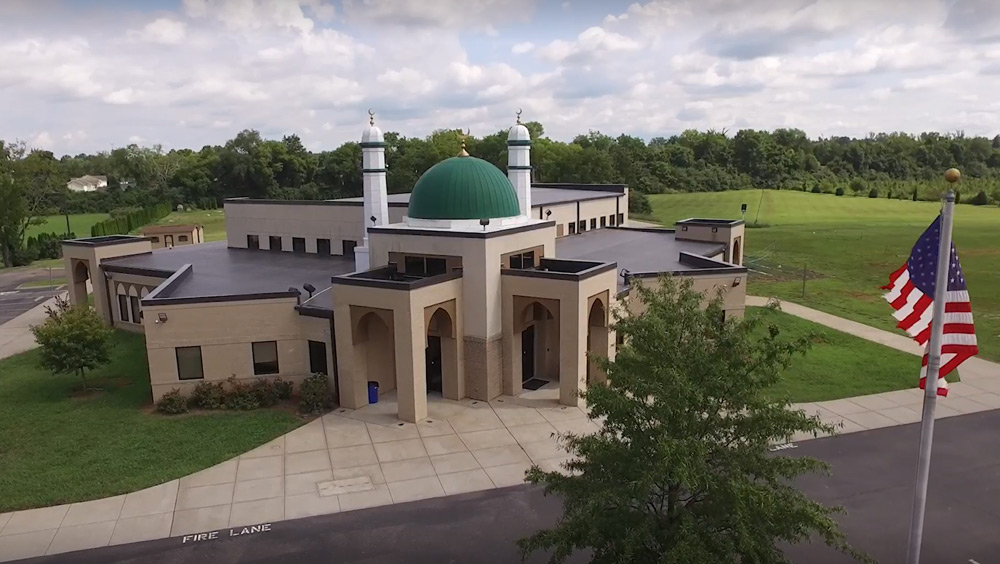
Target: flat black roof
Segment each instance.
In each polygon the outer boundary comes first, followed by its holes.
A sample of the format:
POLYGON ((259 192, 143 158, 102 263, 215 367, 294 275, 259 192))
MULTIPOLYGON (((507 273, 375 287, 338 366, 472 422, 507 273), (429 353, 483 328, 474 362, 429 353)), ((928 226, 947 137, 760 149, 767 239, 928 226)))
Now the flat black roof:
MULTIPOLYGON (((717 243, 696 242, 676 239, 672 229, 603 228, 556 239, 556 257, 607 262, 617 262, 619 271, 625 269, 634 274, 645 273, 694 272, 704 269, 680 260, 680 253, 684 252, 704 256, 714 255, 724 249, 725 245, 717 243)), ((619 290, 625 289, 625 281, 619 276, 619 290)))
POLYGON ((186 264, 192 264, 191 274, 170 293, 170 298, 194 298, 220 296, 264 294, 287 291, 291 286, 302 290, 302 300, 309 296, 301 287, 306 283, 312 284, 318 292, 328 287, 332 276, 353 272, 355 268, 354 257, 329 256, 324 257, 313 254, 296 254, 288 252, 228 248, 225 241, 179 246, 144 254, 105 260, 102 265, 111 266, 110 270, 120 267, 166 271, 176 271, 186 264))

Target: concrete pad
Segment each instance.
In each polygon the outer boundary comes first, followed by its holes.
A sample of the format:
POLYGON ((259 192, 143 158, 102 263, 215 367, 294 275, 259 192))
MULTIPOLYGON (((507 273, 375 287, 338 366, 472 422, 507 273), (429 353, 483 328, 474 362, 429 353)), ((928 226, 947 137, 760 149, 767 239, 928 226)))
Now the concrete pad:
POLYGON ((340 506, 341 511, 348 511, 392 504, 393 502, 388 486, 384 484, 378 484, 373 491, 352 493, 339 496, 340 506))
POLYGON ((382 463, 381 466, 383 474, 387 483, 414 479, 432 476, 436 474, 435 470, 429 458, 424 458, 412 459, 399 461, 382 463))
POLYGON ((881 410, 879 413, 884 416, 887 417, 900 424, 905 424, 917 422, 921 420, 921 413, 919 407, 912 408, 910 407, 900 406, 898 407, 881 410))
POLYGON ((221 529, 228 526, 231 509, 231 505, 227 504, 201 508, 175 511, 170 536, 179 536, 221 529))
MULTIPOLYGON (((854 414, 850 418, 851 421, 867 429, 874 429, 884 427, 898 425, 896 421, 875 411, 870 411, 854 414)), ((885 409, 892 409, 893 406, 891 406, 885 409)))
POLYGON ((281 497, 284 495, 284 478, 279 476, 252 480, 236 483, 233 498, 233 502, 246 502, 281 497))
POLYGON ((449 422, 456 432, 463 433, 494 429, 500 429, 504 427, 503 423, 495 413, 487 407, 487 408, 470 409, 450 419, 449 422))
POLYGON ((373 464, 348 468, 338 468, 333 470, 334 479, 338 480, 363 476, 367 476, 373 484, 385 484, 385 479, 380 464, 373 464))
POLYGON ((180 489, 178 495, 176 505, 176 510, 187 510, 215 506, 232 503, 234 492, 234 484, 222 484, 180 489))
POLYGON ((479 464, 471 452, 465 452, 455 453, 436 456, 431 456, 431 462, 435 470, 438 475, 450 473, 466 471, 480 468, 479 464))
POLYGON ((442 474, 438 476, 440 482, 444 490, 447 495, 452 495, 469 492, 491 489, 495 488, 494 484, 484 470, 480 469, 474 469, 455 473, 442 474))
POLYGON ((269 477, 281 476, 284 472, 283 465, 284 460, 282 456, 271 456, 267 457, 259 457, 239 460, 236 481, 245 481, 259 479, 269 477))
POLYGON ((285 455, 285 475, 300 473, 312 472, 332 469, 329 452, 325 449, 312 451, 288 454, 285 455))
POLYGON ((337 448, 360 445, 371 444, 372 442, 366 423, 359 421, 342 417, 332 416, 328 415, 323 418, 324 427, 328 448, 337 448))
POLYGON ((548 440, 535 442, 522 444, 521 446, 531 460, 536 464, 543 460, 554 458, 566 457, 569 453, 559 445, 556 441, 548 440))
POLYGON ((571 419, 587 418, 586 414, 580 408, 569 406, 559 406, 548 408, 539 408, 538 411, 548 422, 563 421, 571 419))
POLYGON ((332 469, 347 468, 373 464, 378 464, 378 458, 373 445, 369 444, 330 449, 328 452, 331 463, 332 469))
POLYGON ((55 554, 107 546, 110 541, 115 528, 115 520, 74 526, 60 527, 49 546, 45 554, 55 554))
POLYGON ((231 510, 228 527, 237 527, 255 525, 284 520, 285 499, 282 497, 275 498, 234 503, 231 510))
POLYGON ((322 419, 317 419, 285 435, 285 451, 286 455, 296 453, 327 449, 326 436, 322 419))
POLYGON ((497 488, 518 485, 524 483, 525 472, 532 466, 528 463, 517 463, 485 468, 486 472, 497 488))
POLYGON ((319 495, 323 497, 337 496, 343 494, 374 490, 374 484, 368 476, 360 476, 349 478, 322 482, 318 484, 319 495))
POLYGON ((907 407, 920 406, 923 401, 923 391, 917 388, 881 393, 880 396, 898 405, 907 407))
POLYGON ((447 435, 454 435, 455 431, 451 425, 447 420, 438 419, 422 422, 417 425, 419 435, 422 437, 431 437, 447 435))
POLYGON ((459 434, 462 440, 470 450, 475 449, 483 449, 518 444, 507 428, 502 429, 488 430, 459 434))
POLYGON ((0 533, 2 533, 4 527, 9 520, 12 515, 12 513, 0 513, 0 533))
POLYGON ((551 424, 559 433, 571 433, 577 435, 587 435, 595 433, 599 431, 598 426, 588 418, 582 419, 573 419, 562 421, 556 421, 551 424))
POLYGON ((481 467, 486 468, 511 464, 516 463, 526 463, 530 462, 528 457, 520 445, 510 445, 499 447, 471 451, 481 467))
POLYGON ((550 439, 552 435, 558 432, 554 426, 546 421, 541 423, 510 427, 506 430, 520 443, 532 442, 550 439))
POLYGON ((435 456, 460 452, 466 452, 468 449, 465 444, 457 434, 444 435, 427 437, 422 439, 427 454, 431 456, 435 456))
MULTIPOLYGON (((982 404, 992 409, 1000 408, 1000 394, 990 392, 986 392, 973 397, 972 399, 978 403, 982 404)), ((1 522, 0 526, 2 526, 1 522)))
POLYGON ((367 423, 367 429, 372 443, 396 441, 419 438, 419 433, 416 425, 404 423, 401 425, 386 426, 369 423, 367 423))
POLYGON ((531 407, 505 401, 495 400, 491 404, 498 417, 507 427, 540 423, 544 423, 546 420, 537 410, 531 407))
POLYGON ((334 476, 333 472, 329 470, 314 472, 291 475, 284 477, 284 494, 286 497, 306 493, 318 493, 318 483, 333 480, 334 476))
POLYGON ((284 519, 296 519, 306 517, 336 513, 341 511, 339 498, 335 496, 331 497, 321 497, 318 492, 312 492, 287 496, 284 499, 285 508, 284 515, 284 519))
POLYGON ((977 401, 975 397, 952 397, 949 393, 948 397, 939 399, 938 406, 945 405, 957 411, 961 414, 975 413, 989 409, 989 407, 977 401))
POLYGON ((173 512, 145 516, 119 519, 116 523, 114 531, 109 544, 115 545, 159 539, 169 537, 173 518, 173 512))
POLYGON ((446 494, 437 476, 430 477, 420 478, 396 482, 387 482, 393 502, 394 503, 401 503, 442 496, 446 494))
POLYGON ((235 482, 237 473, 238 459, 232 459, 217 465, 190 475, 180 479, 180 488, 186 488, 235 482))
POLYGON ((241 459, 250 458, 257 458, 283 455, 285 447, 285 436, 283 435, 240 456, 241 459))
POLYGON ((125 494, 113 497, 90 501, 71 504, 66 516, 62 520, 61 527, 65 527, 117 520, 125 501, 125 494))
POLYGON ((830 401, 818 402, 816 405, 836 414, 843 416, 847 416, 869 410, 869 408, 860 405, 848 399, 839 399, 830 401))
POLYGON ((568 475, 571 473, 562 465, 574 458, 568 455, 561 457, 543 460, 537 463, 540 469, 547 472, 557 472, 564 475, 568 475))
POLYGON ((1 536, 6 536, 58 528, 67 513, 70 505, 62 505, 14 512, 4 528, 1 536))
POLYGON ((56 529, 39 531, 5 536, 0 536, 0 562, 4 562, 40 556, 44 555, 56 533, 56 529))
POLYGON ((870 395, 862 396, 851 398, 850 401, 869 410, 877 411, 894 407, 896 407, 895 403, 884 397, 880 394, 872 394, 870 395))
POLYGON ((380 443, 374 445, 375 450, 379 462, 391 462, 426 457, 427 453, 420 438, 380 443))

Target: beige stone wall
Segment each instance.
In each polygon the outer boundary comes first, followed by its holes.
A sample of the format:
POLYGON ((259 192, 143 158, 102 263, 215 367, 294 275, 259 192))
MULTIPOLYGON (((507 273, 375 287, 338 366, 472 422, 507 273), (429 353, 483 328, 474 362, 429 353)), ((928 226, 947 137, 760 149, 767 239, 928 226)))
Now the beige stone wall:
MULTIPOLYGON (((731 273, 733 274, 692 275, 683 277, 692 279, 692 289, 705 295, 704 303, 714 296, 716 291, 722 288, 724 299, 723 307, 726 312, 726 317, 743 317, 745 309, 747 277, 746 273, 731 273), (733 285, 738 278, 740 284, 733 285)), ((645 312, 645 305, 637 299, 629 297, 629 305, 634 316, 645 312)), ((645 278, 641 282, 647 287, 654 288, 659 286, 657 278, 645 278)))
MULTIPOLYGON (((616 215, 616 202, 620 196, 611 197, 584 201, 580 202, 580 211, 579 220, 587 222, 587 230, 590 230, 590 218, 596 218, 597 229, 601 227, 599 218, 604 217, 606 226, 611 226, 609 216, 616 215)), ((555 222, 562 227, 562 236, 569 235, 569 224, 574 224, 577 220, 577 202, 570 202, 547 206, 533 206, 531 218, 540 219, 539 211, 541 208, 543 220, 545 211, 551 210, 552 214, 546 219, 555 222)), ((627 222, 627 196, 621 196, 618 212, 623 214, 627 222)))
POLYGON ((77 267, 81 264, 86 265, 94 292, 94 306, 97 312, 109 326, 112 322, 112 306, 108 302, 107 292, 101 291, 104 286, 103 275, 99 267, 100 263, 103 259, 152 252, 150 241, 143 239, 136 240, 112 245, 96 246, 66 245, 62 246, 65 268, 71 304, 86 303, 87 296, 86 279, 77 279, 78 273, 77 267))
MULTIPOLYGON (((309 372, 308 339, 329 343, 329 320, 301 316, 294 310, 295 298, 176 305, 147 305, 144 315, 144 325, 154 402, 170 390, 177 388, 188 394, 201 380, 178 380, 175 347, 200 346, 205 381, 223 381, 233 375, 242 380, 279 377, 299 383, 309 372), (279 373, 270 375, 254 375, 251 342, 277 341, 279 373), (157 323, 159 312, 167 315, 167 322, 157 323)), ((332 367, 331 351, 328 344, 328 367, 332 367)))
POLYGON ((130 307, 128 314, 128 321, 122 320, 118 295, 135 296, 140 299, 139 308, 143 318, 146 317, 140 300, 162 283, 166 278, 151 277, 120 273, 107 272, 107 291, 110 298, 110 309, 112 325, 116 328, 139 333, 144 333, 142 321, 133 320, 130 307))
POLYGON ((180 246, 200 243, 204 242, 203 231, 202 227, 193 227, 190 229, 180 229, 167 233, 162 231, 162 226, 157 226, 156 232, 147 233, 143 231, 143 236, 149 237, 153 249, 160 249, 166 247, 168 241, 167 236, 171 236, 172 246, 180 246), (181 240, 181 236, 184 236, 185 240, 181 240))
POLYGON ((742 265, 745 245, 745 224, 740 224, 729 227, 724 226, 696 225, 678 225, 676 234, 678 238, 700 241, 723 243, 727 245, 721 260, 735 264, 742 265), (737 256, 733 258, 733 251, 738 248, 737 256))
POLYGON ((363 239, 362 205, 350 205, 272 204, 225 202, 227 244, 231 247, 247 248, 247 234, 258 235, 260 249, 269 251, 269 236, 282 236, 282 251, 292 251, 292 237, 301 237, 305 239, 306 252, 314 254, 317 250, 316 239, 331 239, 331 254, 338 255, 343 254, 343 240, 355 241, 360 247, 363 239))

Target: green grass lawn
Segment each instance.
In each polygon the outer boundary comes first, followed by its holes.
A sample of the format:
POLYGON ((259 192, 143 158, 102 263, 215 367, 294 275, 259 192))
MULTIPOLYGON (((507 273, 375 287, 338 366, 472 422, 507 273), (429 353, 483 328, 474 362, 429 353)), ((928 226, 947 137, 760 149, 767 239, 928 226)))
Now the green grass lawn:
MULTIPOLYGON (((91 227, 95 224, 108 218, 110 216, 105 213, 91 213, 69 215, 71 231, 79 237, 90 237, 91 231, 91 227)), ((53 232, 59 234, 65 233, 66 227, 66 220, 64 215, 53 215, 51 216, 46 216, 42 224, 30 226, 26 232, 26 236, 36 235, 40 233, 49 233, 53 232)))
POLYGON ((784 313, 761 308, 747 308, 747 318, 764 318, 766 323, 778 326, 782 339, 792 339, 814 333, 813 345, 804 356, 797 356, 783 375, 781 381, 774 391, 775 395, 787 395, 792 402, 822 401, 915 387, 919 379, 920 358, 784 313))
POLYGON ((225 240, 226 236, 225 225, 225 219, 223 209, 214 210, 199 210, 180 212, 173 212, 166 217, 156 222, 155 225, 174 224, 182 225, 189 224, 196 224, 204 226, 204 233, 206 242, 225 240))
POLYGON ((37 280, 21 284, 19 287, 24 288, 31 288, 66 285, 66 280, 64 277, 53 277, 51 280, 47 279, 37 280))
POLYGON ((79 394, 80 381, 74 376, 54 376, 38 366, 38 350, 0 360, 0 512, 87 500, 134 491, 195 472, 247 451, 299 426, 304 421, 287 411, 270 409, 247 412, 212 412, 169 417, 151 413, 147 362, 142 335, 117 331, 112 362, 89 376, 88 383, 104 390, 82 398, 79 394))
MULTIPOLYGON (((752 224, 759 213, 759 222, 769 227, 746 230, 746 264, 753 270, 747 292, 752 295, 774 296, 879 328, 896 331, 889 305, 883 300, 881 286, 888 282, 888 275, 905 262, 915 241, 938 213, 939 203, 918 202, 785 191, 751 191, 657 195, 650 198, 656 220, 669 226, 676 220, 691 217, 740 218, 740 203, 748 203, 747 224, 752 224), (806 273, 805 294, 803 298, 803 269, 806 273)), ((968 282, 981 357, 1000 361, 1000 208, 957 205, 955 216, 954 238, 968 282)))

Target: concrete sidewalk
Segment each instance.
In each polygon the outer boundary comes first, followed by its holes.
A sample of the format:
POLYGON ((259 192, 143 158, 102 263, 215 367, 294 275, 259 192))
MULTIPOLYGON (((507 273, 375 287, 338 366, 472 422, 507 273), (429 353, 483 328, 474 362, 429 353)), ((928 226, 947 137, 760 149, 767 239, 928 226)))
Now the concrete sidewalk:
MULTIPOLYGON (((824 422, 840 426, 839 434, 917 422, 921 419, 923 392, 915 384, 913 388, 843 399, 798 404, 794 405, 812 414, 818 414, 824 422)), ((949 385, 949 395, 937 402, 936 419, 1000 408, 1000 365, 980 358, 970 358, 958 368, 962 381, 949 385)), ((790 302, 780 302, 781 311, 873 342, 917 356, 923 356, 922 347, 906 336, 889 332, 790 302)), ((746 306, 767 306, 768 298, 747 296, 746 306)), ((914 384, 918 377, 919 363, 913 363, 914 384)), ((811 435, 793 436, 793 441, 809 439, 811 435)))
MULTIPOLYGON (((44 300, 38 305, 5 323, 0 326, 0 360, 35 348, 37 344, 30 330, 30 326, 44 323, 46 316, 45 307, 55 304, 55 297, 44 300)), ((65 296, 66 292, 60 292, 59 295, 65 296)))

